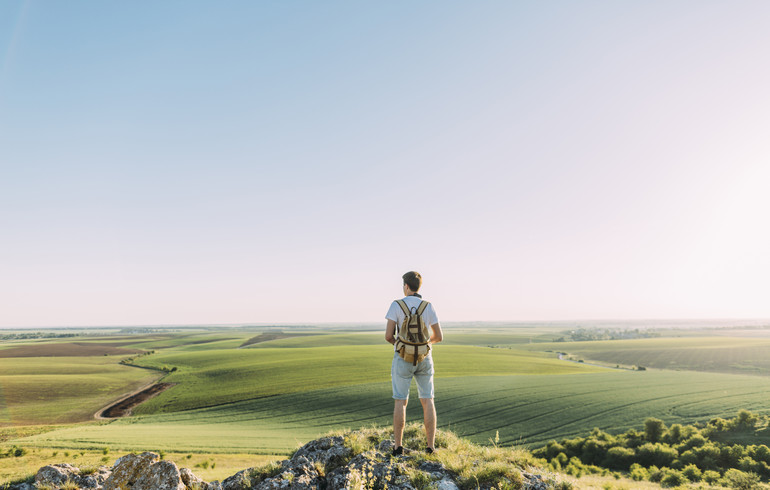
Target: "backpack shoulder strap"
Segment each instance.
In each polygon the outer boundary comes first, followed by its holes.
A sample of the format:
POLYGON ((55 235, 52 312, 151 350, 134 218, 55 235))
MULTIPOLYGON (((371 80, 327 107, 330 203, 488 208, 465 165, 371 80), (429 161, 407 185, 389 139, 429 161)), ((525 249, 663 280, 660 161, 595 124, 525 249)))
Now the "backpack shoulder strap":
POLYGON ((424 301, 423 299, 418 307, 417 312, 418 315, 422 315, 425 310, 430 303, 428 301, 424 301))
POLYGON ((396 300, 396 301, 401 308, 405 315, 408 316, 410 315, 410 311, 408 307, 404 301, 402 300, 396 300))

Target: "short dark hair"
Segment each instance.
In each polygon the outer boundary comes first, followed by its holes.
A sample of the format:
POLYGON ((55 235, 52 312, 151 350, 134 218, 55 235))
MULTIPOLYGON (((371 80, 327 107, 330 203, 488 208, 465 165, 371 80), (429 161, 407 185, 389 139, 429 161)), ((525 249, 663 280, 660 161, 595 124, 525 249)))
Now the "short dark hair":
POLYGON ((402 276, 404 282, 413 292, 417 292, 421 286, 422 282, 422 277, 418 272, 414 271, 409 271, 402 276))

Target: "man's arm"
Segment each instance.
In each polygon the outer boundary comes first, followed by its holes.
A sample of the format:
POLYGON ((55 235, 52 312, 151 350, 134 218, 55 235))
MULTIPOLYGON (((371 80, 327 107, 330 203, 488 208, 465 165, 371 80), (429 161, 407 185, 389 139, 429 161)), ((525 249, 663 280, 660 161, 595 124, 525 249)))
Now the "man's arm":
POLYGON ((396 321, 388 319, 386 327, 385 338, 389 343, 394 344, 396 340, 395 335, 396 321))
POLYGON ((439 323, 436 323, 430 326, 432 331, 430 339, 431 344, 432 343, 437 343, 442 341, 443 339, 443 333, 439 323))

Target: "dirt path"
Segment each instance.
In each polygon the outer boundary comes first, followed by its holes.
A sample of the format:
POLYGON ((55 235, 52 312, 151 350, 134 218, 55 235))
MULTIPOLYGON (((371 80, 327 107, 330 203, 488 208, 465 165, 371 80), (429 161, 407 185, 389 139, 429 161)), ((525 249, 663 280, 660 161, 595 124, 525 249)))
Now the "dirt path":
POLYGON ((101 409, 94 414, 94 418, 101 420, 118 418, 130 415, 133 408, 145 401, 159 394, 175 384, 169 383, 159 383, 155 382, 148 384, 101 409))

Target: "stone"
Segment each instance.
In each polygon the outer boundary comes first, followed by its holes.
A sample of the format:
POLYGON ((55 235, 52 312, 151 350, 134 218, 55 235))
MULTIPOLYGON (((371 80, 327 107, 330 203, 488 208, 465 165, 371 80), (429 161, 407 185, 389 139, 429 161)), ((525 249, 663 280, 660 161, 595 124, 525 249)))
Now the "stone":
POLYGON ((345 463, 352 453, 351 450, 343 445, 344 439, 338 435, 331 437, 325 437, 309 442, 294 453, 292 459, 300 457, 306 458, 313 463, 317 462, 322 464, 327 468, 331 469, 345 463))
POLYGON ((101 489, 103 485, 112 473, 111 469, 102 465, 93 473, 86 475, 80 475, 79 486, 83 489, 101 489))
POLYGON ((10 486, 8 490, 37 490, 37 487, 33 484, 25 482, 17 484, 10 486))
POLYGON ((297 490, 319 490, 325 487, 325 482, 316 468, 314 463, 302 454, 295 454, 292 459, 281 462, 281 472, 274 477, 265 479, 257 484, 254 488, 258 490, 288 489, 297 490))
POLYGON ((103 490, 131 490, 143 471, 148 468, 160 459, 157 454, 150 452, 145 452, 139 455, 131 454, 119 458, 115 463, 111 475, 104 483, 103 490))
POLYGON ((214 482, 210 483, 206 482, 197 476, 188 468, 182 468, 179 470, 182 481, 187 488, 194 490, 221 490, 221 484, 218 482, 214 482))
POLYGON ((40 487, 45 487, 58 488, 68 482, 73 483, 82 489, 100 489, 112 472, 109 468, 102 466, 92 473, 83 475, 78 468, 69 464, 56 464, 46 466, 40 469, 35 477, 35 484, 40 487))
POLYGON ((451 478, 446 477, 437 482, 437 490, 459 490, 457 485, 451 478))
POLYGON ((222 481, 221 486, 222 490, 247 490, 251 489, 251 476, 256 470, 256 468, 247 468, 249 469, 242 470, 222 481))
POLYGON ((39 469, 35 477, 35 484, 38 486, 43 486, 58 487, 69 481, 77 483, 79 479, 79 469, 69 464, 64 463, 45 466, 39 469))
POLYGON ((132 487, 132 490, 187 490, 183 482, 182 482, 179 470, 175 463, 168 461, 160 461, 149 466, 142 471, 132 487))

